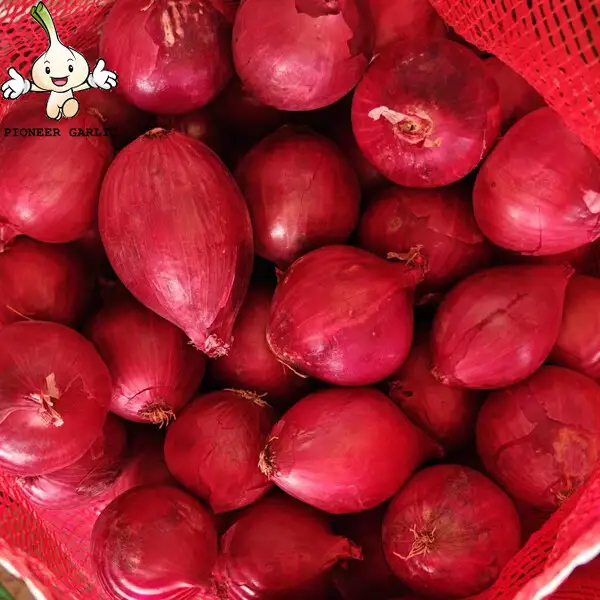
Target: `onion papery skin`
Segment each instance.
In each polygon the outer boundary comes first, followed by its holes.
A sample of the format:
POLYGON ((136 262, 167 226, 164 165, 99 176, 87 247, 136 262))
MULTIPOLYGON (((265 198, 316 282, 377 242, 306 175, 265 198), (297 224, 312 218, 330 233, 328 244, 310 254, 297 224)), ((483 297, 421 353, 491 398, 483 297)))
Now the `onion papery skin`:
POLYGON ((420 267, 389 262, 363 250, 346 246, 328 246, 313 251, 296 261, 283 275, 277 287, 272 303, 270 320, 267 330, 267 343, 278 359, 299 372, 336 385, 355 386, 366 385, 381 381, 401 366, 409 352, 413 334, 413 289, 423 276, 420 267))
POLYGON ((120 293, 108 302, 89 322, 86 329, 86 335, 94 344, 111 372, 113 387, 110 411, 127 420, 158 425, 167 425, 191 399, 201 383, 206 369, 206 357, 190 345, 184 333, 179 329, 140 304, 126 293, 120 293))
POLYGON ((231 332, 248 287, 253 261, 253 245, 251 223, 245 202, 233 178, 213 152, 203 144, 177 132, 158 129, 139 138, 121 152, 107 174, 102 187, 99 215, 100 233, 110 261, 120 280, 141 303, 184 331, 197 348, 214 357, 226 354, 231 341, 231 332))
POLYGON ((271 0, 244 0, 237 13, 233 31, 233 56, 235 67, 245 89, 263 103, 281 110, 294 111, 307 111, 330 105, 344 96, 356 85, 366 69, 372 54, 373 42, 373 28, 369 13, 362 8, 362 3, 356 0, 280 0, 275 11, 271 0))
POLYGON ((476 471, 459 465, 441 465, 428 468, 416 474, 391 502, 383 522, 383 545, 388 564, 400 579, 416 592, 427 597, 464 598, 485 590, 495 581, 504 566, 521 547, 521 534, 519 518, 512 500, 489 479, 476 471))
POLYGON ((435 376, 445 384, 478 389, 496 389, 517 383, 535 372, 547 358, 555 343, 560 329, 567 283, 573 272, 570 266, 561 265, 502 266, 480 271, 461 282, 447 294, 437 311, 432 330, 432 353, 435 376))
POLYGON ((19 478, 18 482, 25 495, 32 504, 47 509, 65 509, 84 506, 103 494, 115 483, 123 468, 127 446, 127 437, 124 424, 116 417, 109 414, 101 433, 86 453, 78 460, 63 469, 38 477, 19 478))
POLYGON ((125 600, 142 600, 149 598, 160 600, 181 600, 196 597, 210 585, 210 573, 217 557, 218 545, 217 532, 213 516, 199 501, 176 487, 160 485, 137 487, 119 496, 104 509, 93 529, 91 555, 98 578, 106 592, 114 598, 125 600))
POLYGON ((44 106, 35 98, 31 101, 27 98, 25 102, 16 105, 3 120, 3 128, 47 129, 50 124, 54 132, 58 131, 60 135, 44 136, 25 136, 3 135, 0 141, 0 252, 17 235, 22 234, 42 242, 55 243, 67 243, 84 236, 92 226, 96 217, 101 182, 113 157, 113 149, 108 137, 70 135, 69 130, 101 129, 101 122, 86 110, 81 110, 75 117, 51 123, 46 115, 44 106))
POLYGON ((357 177, 342 152, 329 140, 307 129, 287 126, 265 138, 246 155, 236 167, 235 176, 248 204, 253 226, 256 254, 284 268, 311 250, 324 246, 346 242, 358 223, 360 203, 360 190, 357 177))
POLYGON ((478 173, 473 194, 474 213, 479 226, 484 235, 498 246, 525 254, 550 255, 569 251, 598 239, 600 235, 600 161, 567 127, 556 113, 547 107, 528 114, 514 125, 493 150, 478 173))
POLYGON ((421 251, 427 262, 428 269, 423 282, 419 287, 420 292, 435 292, 442 291, 488 264, 491 258, 491 248, 475 223, 467 187, 456 185, 448 187, 430 190, 411 189, 391 186, 383 191, 371 201, 361 218, 358 234, 360 247, 384 257, 389 253, 408 254, 411 248, 421 245, 421 251))
POLYGON ((205 144, 220 156, 225 146, 223 136, 220 125, 215 117, 212 105, 188 113, 175 115, 159 115, 157 118, 157 125, 165 129, 173 129, 205 144))
POLYGON ((0 468, 19 476, 44 475, 68 466, 83 456, 100 434, 108 413, 111 389, 111 379, 107 368, 93 346, 78 333, 60 324, 37 321, 12 323, 0 329, 0 468))
POLYGON ((470 51, 455 42, 430 40, 414 40, 391 44, 375 58, 354 93, 352 109, 352 121, 354 134, 361 150, 380 172, 393 182, 408 187, 420 188, 441 187, 462 179, 477 166, 494 143, 498 135, 500 124, 500 105, 498 87, 480 59, 470 51), (440 81, 452 82, 451 86, 441 86, 440 81))
POLYGON ((0 327, 19 320, 27 319, 58 322, 67 325, 77 325, 83 317, 91 299, 93 282, 82 261, 80 261, 73 248, 61 245, 44 244, 24 237, 17 237, 0 255, 0 327))
POLYGON ((205 500, 216 514, 238 509, 251 504, 266 494, 272 486, 268 479, 260 470, 258 465, 260 453, 275 421, 275 416, 270 406, 255 394, 239 390, 224 390, 206 394, 195 399, 169 428, 165 444, 165 459, 172 474, 179 482, 197 496, 205 500))
POLYGON ((361 558, 360 548, 347 539, 332 532, 327 516, 283 494, 270 494, 241 513, 234 525, 222 536, 217 578, 228 594, 224 597, 233 600, 300 600, 313 595, 301 593, 303 588, 307 591, 315 585, 322 574, 340 560, 361 558))
POLYGON ((487 470, 512 495, 536 508, 553 511, 580 486, 585 482, 594 469, 600 454, 600 386, 593 380, 581 374, 562 367, 544 366, 527 380, 503 390, 492 393, 485 402, 479 414, 476 431, 478 452, 487 470))
POLYGON ((550 358, 552 363, 564 366, 580 372, 594 379, 600 379, 600 280, 594 277, 575 275, 568 283, 562 322, 557 341, 550 358))
POLYGON ((117 0, 104 23, 100 43, 100 53, 109 68, 118 73, 120 92, 133 104, 142 110, 158 114, 182 114, 205 106, 224 88, 232 74, 230 41, 231 25, 212 0, 154 0, 151 4, 145 0, 117 0))
POLYGON ((221 387, 234 388, 256 392, 275 408, 287 407, 307 393, 312 385, 311 380, 299 376, 279 361, 270 350, 266 341, 266 331, 269 319, 272 298, 274 290, 266 284, 253 283, 249 289, 233 329, 233 342, 228 355, 208 363, 210 377, 221 387))
POLYGON ((465 446, 472 439, 478 410, 482 399, 480 393, 474 390, 445 385, 433 376, 429 339, 425 338, 415 342, 407 359, 403 366, 389 378, 389 396, 413 422, 449 451, 465 446))
POLYGON ((391 497, 422 462, 441 453, 441 449, 428 436, 415 426, 389 398, 374 388, 334 388, 316 392, 305 397, 287 411, 274 427, 261 457, 261 468, 276 485, 292 496, 310 505, 333 514, 342 514, 358 512, 373 508, 391 497))

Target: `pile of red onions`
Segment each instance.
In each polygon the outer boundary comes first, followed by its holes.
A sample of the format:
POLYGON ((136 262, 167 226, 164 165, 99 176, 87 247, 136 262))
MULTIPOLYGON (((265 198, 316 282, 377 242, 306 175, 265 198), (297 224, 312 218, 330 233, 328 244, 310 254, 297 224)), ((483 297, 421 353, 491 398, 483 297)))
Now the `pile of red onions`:
POLYGON ((367 158, 390 180, 407 187, 439 187, 458 181, 474 169, 494 143, 499 131, 501 117, 498 87, 480 59, 471 51, 454 42, 428 40, 424 39, 392 44, 383 50, 373 61, 354 93, 352 112, 353 130, 359 146, 367 158), (450 81, 453 85, 440 85, 450 81))
POLYGON ((99 51, 108 68, 118 73, 120 90, 129 101, 140 109, 159 114, 181 114, 205 106, 223 89, 232 73, 230 42, 231 25, 212 1, 158 0, 149 3, 145 0, 117 0, 103 25, 99 51))
POLYGON ((196 499, 175 487, 163 485, 137 487, 119 496, 104 509, 93 529, 91 555, 98 578, 107 593, 112 597, 132 599, 150 597, 165 600, 173 600, 195 596, 210 586, 210 574, 216 559, 218 547, 217 532, 212 514, 196 499))
POLYGON ((272 304, 270 321, 267 330, 267 341, 271 350, 281 362, 300 372, 333 384, 355 386, 372 384, 387 377, 402 365, 410 349, 413 332, 413 288, 423 277, 419 266, 387 261, 363 250, 346 246, 329 246, 307 253, 288 269, 278 284, 272 304))
POLYGON ((110 411, 128 420, 154 424, 162 426, 168 424, 190 399, 199 387, 204 375, 206 364, 205 356, 190 345, 184 333, 179 329, 138 303, 125 292, 118 295, 96 314, 87 326, 86 333, 106 363, 112 376, 113 390, 110 411))
POLYGON ((233 31, 233 55, 235 67, 245 89, 265 104, 286 111, 312 110, 329 105, 343 97, 356 85, 366 69, 372 54, 373 35, 371 18, 360 0, 279 0, 275 10, 271 0, 244 0, 237 13, 233 31))
POLYGON ((434 374, 443 383, 477 389, 494 389, 517 383, 535 372, 548 357, 556 341, 560 328, 567 283, 573 272, 572 267, 561 265, 502 266, 480 271, 459 283, 443 300, 435 317, 432 332, 432 347, 434 374))
POLYGON ((76 332, 62 325, 38 321, 17 322, 0 328, 0 444, 0 466, 5 470, 20 476, 44 475, 67 467, 84 455, 100 434, 108 413, 111 391, 111 381, 108 369, 91 344, 76 332))
POLYGON ((293 497, 327 512, 336 514, 360 512, 375 507, 391 497, 423 461, 439 454, 440 449, 430 438, 408 420, 397 406, 381 392, 371 388, 335 388, 316 392, 304 398, 287 411, 273 429, 260 459, 261 470, 278 486, 293 497))
POLYGON ((101 129, 101 123, 96 117, 82 109, 76 117, 51 123, 46 115, 44 106, 34 98, 31 102, 28 97, 25 102, 14 107, 3 121, 3 129, 45 129, 51 126, 54 131, 58 130, 59 134, 49 137, 10 135, 2 135, 0 139, 0 250, 18 234, 23 234, 43 242, 62 243, 73 241, 85 235, 92 226, 96 218, 99 193, 102 179, 113 156, 113 150, 108 137, 70 135, 69 130, 101 129))
POLYGON ((121 151, 111 166, 103 183, 99 211, 100 232, 110 261, 118 277, 135 297, 147 307, 184 330, 195 346, 210 356, 225 355, 229 348, 234 322, 247 290, 252 266, 252 230, 246 204, 232 177, 215 154, 203 144, 178 132, 158 129, 146 134, 121 151))
POLYGON ((169 428, 165 444, 165 460, 173 476, 184 486, 197 496, 206 500, 216 514, 239 509, 254 502, 266 494, 271 486, 267 478, 259 469, 259 457, 275 420, 272 410, 269 405, 253 393, 236 390, 226 390, 210 393, 195 399, 169 428))
POLYGON ((491 249, 475 223, 468 188, 464 184, 449 187, 430 190, 411 189, 392 186, 380 193, 369 205, 361 218, 359 230, 359 244, 365 249, 385 257, 391 252, 399 254, 408 254, 411 248, 419 245, 429 267, 420 289, 433 292, 441 291, 486 265, 491 255, 491 249))
POLYGON ((475 217, 484 235, 494 243, 504 248, 528 254, 549 255, 568 251, 593 241, 600 236, 598 221, 600 214, 600 161, 564 123, 556 113, 547 107, 528 114, 516 124, 497 145, 478 173, 473 196, 475 217))
POLYGON ((361 558, 360 548, 344 537, 334 535, 325 515, 281 494, 270 494, 242 513, 235 523, 221 538, 221 552, 217 574, 220 584, 226 588, 228 598, 239 600, 251 600, 255 598, 281 598, 297 600, 316 597, 309 591, 319 587, 319 579, 325 571, 341 560, 361 558))
POLYGON ((87 271, 83 262, 79 260, 73 248, 65 246, 45 244, 23 237, 17 237, 0 255, 0 326, 24 319, 51 321, 71 325, 78 325, 88 308, 92 291, 92 279, 87 271))
POLYGON ((442 465, 428 468, 415 475, 393 500, 388 509, 383 524, 383 545, 388 564, 400 579, 416 592, 429 597, 464 598, 485 590, 493 583, 509 560, 520 549, 521 539, 519 517, 511 499, 486 477, 471 469, 456 465, 442 465))
POLYGON ((477 448, 486 468, 512 495, 537 508, 551 511, 557 507, 588 479, 600 457, 600 386, 593 380, 579 373, 561 367, 545 366, 528 379, 514 386, 490 394, 480 411, 477 423, 477 448))
POLYGON ((213 381, 223 387, 255 391, 273 407, 288 406, 300 398, 311 386, 310 380, 299 376, 279 361, 269 349, 266 340, 266 331, 269 318, 273 291, 269 285, 252 284, 247 294, 233 329, 233 342, 228 355, 208 363, 209 373, 213 381))
POLYGON ((284 268, 309 251, 322 246, 346 242, 359 221, 360 191, 356 175, 341 151, 329 140, 307 129, 287 126, 264 139, 248 153, 236 167, 235 176, 248 204, 253 227, 256 254, 284 268))
POLYGON ((115 482, 121 473, 124 464, 127 439, 124 424, 116 417, 109 415, 101 433, 86 453, 72 464, 60 470, 41 476, 20 478, 18 482, 27 498, 35 505, 48 509, 68 509, 82 506, 106 492, 115 482))

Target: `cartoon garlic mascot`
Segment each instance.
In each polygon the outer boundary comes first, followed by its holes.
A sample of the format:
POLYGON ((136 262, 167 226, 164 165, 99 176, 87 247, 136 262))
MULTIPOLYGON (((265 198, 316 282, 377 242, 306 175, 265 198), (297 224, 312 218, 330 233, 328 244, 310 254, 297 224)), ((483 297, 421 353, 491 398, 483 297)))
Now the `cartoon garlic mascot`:
POLYGON ((31 9, 32 16, 43 28, 49 38, 49 47, 32 65, 32 81, 27 80, 15 69, 11 67, 7 72, 11 78, 2 85, 2 94, 5 99, 15 99, 29 91, 42 92, 50 92, 46 110, 48 117, 58 120, 62 117, 71 118, 79 112, 79 103, 73 93, 92 88, 111 89, 117 85, 117 75, 113 72, 104 69, 105 60, 99 59, 91 74, 85 57, 73 49, 64 45, 59 39, 51 16, 46 6, 41 1, 31 9))

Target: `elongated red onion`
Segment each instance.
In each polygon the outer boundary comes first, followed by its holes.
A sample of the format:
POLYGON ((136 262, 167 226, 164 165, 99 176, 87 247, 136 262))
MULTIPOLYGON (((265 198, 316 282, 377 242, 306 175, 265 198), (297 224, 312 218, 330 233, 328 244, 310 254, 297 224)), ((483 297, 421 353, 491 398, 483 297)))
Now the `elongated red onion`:
POLYGON ((84 455, 72 464, 60 470, 41 476, 20 478, 19 483, 24 493, 32 504, 49 509, 64 509, 83 506, 104 493, 113 485, 121 473, 124 464, 127 439, 124 424, 116 417, 109 414, 101 433, 84 455))
POLYGON ((512 125, 527 114, 545 106, 544 100, 523 78, 507 65, 494 56, 484 60, 484 64, 498 84, 502 114, 502 131, 506 132, 512 125))
POLYGON ((329 140, 304 128, 284 127, 255 146, 237 166, 235 176, 247 201, 254 230, 255 252, 283 269, 309 251, 325 245, 345 243, 359 222, 360 190, 356 175, 340 150, 329 140))
POLYGON ((529 254, 546 255, 563 253, 600 238, 600 162, 575 134, 569 130, 560 117, 549 108, 543 108, 524 117, 504 136, 479 171, 474 188, 473 201, 475 216, 481 230, 492 242, 507 249, 529 254))
POLYGON ((111 382, 108 370, 92 345, 78 333, 60 324, 37 321, 28 321, 10 324, 0 329, 0 465, 3 469, 20 476, 44 475, 68 466, 83 456, 100 434, 106 419, 110 402, 111 382))
POLYGON ((55 122, 49 121, 39 97, 13 108, 3 121, 4 134, 0 140, 0 250, 17 235, 22 234, 43 242, 66 243, 84 236, 91 227, 96 217, 100 186, 106 170, 113 157, 113 151, 109 138, 102 135, 100 120, 82 109, 76 117, 55 122), (17 133, 22 130, 51 130, 51 136, 22 136, 17 133), (70 129, 77 133, 90 128, 98 132, 98 136, 71 135, 70 129))
POLYGON ((230 42, 231 25, 212 0, 156 0, 150 3, 145 0, 117 0, 103 25, 100 47, 100 53, 108 68, 118 72, 120 92, 133 104, 144 111, 160 114, 181 114, 205 106, 223 89, 232 73, 230 42))
POLYGON ((88 307, 91 295, 93 282, 82 262, 78 258, 71 247, 45 244, 21 236, 10 244, 4 252, 0 252, 0 326, 24 319, 45 320, 71 325, 78 324, 88 307))
POLYGON ((239 390, 223 390, 197 397, 170 427, 165 441, 165 459, 168 467, 175 478, 197 496, 208 502, 216 514, 238 509, 251 504, 266 494, 272 486, 258 467, 259 457, 275 419, 273 412, 270 406, 253 393, 239 390))
POLYGON ((551 361, 556 364, 571 368, 595 379, 600 379, 600 280, 593 277, 577 275, 571 278, 567 287, 562 323, 555 346, 551 354, 551 361))
POLYGON ((338 514, 358 512, 375 507, 391 497, 424 460, 440 454, 438 446, 410 421, 392 401, 374 388, 336 388, 316 392, 307 396, 289 409, 274 427, 261 457, 261 468, 275 484, 293 497, 327 512, 338 514))
POLYGON ((251 390, 261 395, 266 394, 265 400, 274 407, 290 406, 312 387, 310 380, 301 377, 281 363, 269 349, 266 340, 266 331, 269 318, 273 291, 270 286, 253 284, 248 291, 233 330, 233 342, 228 356, 209 362, 208 367, 211 378, 222 387, 251 390))
POLYGON ((386 189, 369 204, 361 219, 358 233, 360 246, 383 257, 390 253, 407 254, 414 246, 421 246, 423 255, 427 261, 428 270, 420 289, 430 292, 441 291, 486 265, 491 257, 491 248, 479 230, 473 216, 468 188, 462 184, 449 187, 431 190, 408 189, 395 186, 386 189))
POLYGON ((593 380, 579 373, 561 367, 545 366, 526 380, 507 389, 491 393, 480 411, 477 424, 477 448, 486 468, 512 495, 535 507, 552 511, 585 482, 594 469, 600 456, 600 386, 593 380))
POLYGON ((130 421, 167 425, 191 398, 200 385, 206 368, 206 357, 190 345, 184 333, 175 326, 146 308, 125 293, 110 302, 88 322, 86 334, 95 345, 111 372, 113 389, 110 411, 130 421))
POLYGON ((213 517, 203 505, 190 495, 174 487, 162 485, 137 487, 121 495, 104 509, 93 529, 91 554, 98 578, 107 593, 116 598, 131 600, 142 600, 150 597, 159 600, 175 600, 196 597, 209 585, 211 571, 217 557, 218 545, 217 533, 213 517))
POLYGON ((391 502, 383 523, 383 546, 388 563, 397 576, 416 592, 427 596, 453 599, 464 598, 485 590, 495 581, 504 566, 521 547, 521 535, 519 518, 512 500, 490 480, 476 471, 459 465, 439 465, 424 470, 415 475, 391 502))
POLYGON ((375 58, 357 88, 353 98, 352 119, 354 133, 359 146, 367 158, 390 180, 407 187, 439 187, 458 181, 474 169, 494 143, 500 128, 500 105, 498 87, 480 59, 470 51, 455 42, 430 40, 414 40, 389 45, 375 58), (452 81, 452 85, 441 85, 442 82, 452 81))
POLYGON ((367 0, 374 20, 376 36, 375 49, 380 50, 389 43, 397 41, 403 41, 421 38, 434 39, 446 37, 447 31, 445 23, 427 0, 367 0))
POLYGON ((370 15, 358 0, 280 0, 275 11, 271 0, 244 0, 237 13, 233 33, 233 55, 235 67, 245 89, 265 104, 283 110, 312 110, 329 105, 343 97, 354 87, 367 68, 373 48, 373 30, 370 15))
POLYGON ((361 558, 361 550, 346 538, 334 535, 325 515, 282 494, 270 494, 247 509, 221 539, 221 552, 217 577, 231 599, 242 600, 269 598, 293 598, 295 590, 309 584, 340 560, 361 558))
POLYGON ((251 224, 245 202, 234 180, 215 154, 201 143, 177 132, 157 129, 136 140, 120 153, 108 172, 103 184, 99 212, 99 227, 108 256, 117 275, 134 296, 147 307, 184 330, 195 346, 210 356, 225 355, 229 349, 232 328, 248 287, 252 267, 253 245, 251 224))
POLYGON ((443 383, 477 389, 494 389, 517 383, 535 372, 547 358, 556 341, 561 323, 566 287, 573 270, 569 265, 532 265, 499 267, 481 271, 459 283, 443 300, 436 315, 432 331, 432 352, 435 376, 443 383))
POLYGON ((336 519, 334 526, 337 532, 346 536, 361 547, 363 560, 359 561, 344 562, 333 568, 332 577, 335 585, 344 600, 364 600, 368 598, 375 600, 384 600, 405 592, 405 587, 392 572, 385 559, 382 542, 382 522, 387 506, 382 504, 380 507, 353 515, 345 515, 336 519))
POLYGON ((346 246, 328 246, 306 254, 291 266, 278 284, 272 304, 270 321, 267 330, 267 343, 279 360, 298 371, 333 384, 355 386, 375 383, 387 377, 401 366, 409 352, 413 333, 413 287, 422 277, 421 268, 388 262, 363 250, 346 246))
POLYGON ((218 123, 211 105, 188 113, 175 115, 161 115, 157 117, 157 126, 167 129, 174 129, 205 144, 220 156, 225 146, 220 124, 218 123))
POLYGON ((431 373, 432 364, 428 338, 423 338, 414 344, 406 361, 401 368, 389 378, 389 395, 412 421, 440 443, 447 450, 452 450, 465 445, 472 439, 481 397, 478 392, 464 388, 447 386, 438 381, 431 373))

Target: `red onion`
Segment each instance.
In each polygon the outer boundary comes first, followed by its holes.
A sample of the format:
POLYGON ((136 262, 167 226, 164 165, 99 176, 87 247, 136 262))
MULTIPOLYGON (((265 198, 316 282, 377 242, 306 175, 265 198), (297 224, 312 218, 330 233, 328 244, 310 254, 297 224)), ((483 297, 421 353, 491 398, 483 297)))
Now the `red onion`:
POLYGON ((43 242, 56 243, 66 243, 84 236, 91 227, 96 217, 98 197, 103 176, 113 156, 113 150, 108 138, 102 136, 100 121, 83 109, 76 117, 55 122, 49 121, 44 108, 39 102, 34 101, 15 106, 3 121, 3 130, 9 129, 13 132, 0 137, 0 251, 17 235, 22 234, 43 242), (60 134, 48 137, 14 135, 15 131, 49 129, 60 134), (90 128, 98 132, 98 136, 82 136, 69 134, 71 128, 76 132, 90 128))
POLYGON ((502 131, 506 131, 517 121, 531 112, 545 106, 544 100, 523 78, 507 65, 494 56, 483 61, 489 72, 494 78, 499 87, 502 116, 502 131))
POLYGON ((481 271, 459 283, 443 300, 436 315, 432 332, 432 350, 435 376, 444 383, 478 389, 492 389, 504 387, 525 379, 540 367, 554 346, 559 332, 567 283, 573 272, 572 267, 561 265, 533 265, 500 267, 481 271))
POLYGON ((390 377, 389 388, 389 395, 410 419, 449 451, 465 445, 471 440, 480 403, 480 394, 472 390, 444 385, 431 374, 431 356, 428 339, 421 339, 414 345, 404 365, 390 377))
POLYGON ((196 597, 208 586, 210 573, 216 559, 218 547, 217 533, 213 517, 203 505, 187 493, 170 486, 143 486, 131 490, 118 497, 103 511, 93 529, 91 554, 98 578, 107 593, 112 597, 130 600, 143 600, 151 597, 157 600, 177 600, 196 597))
POLYGON ((213 1, 192 0, 134 0, 117 0, 103 25, 99 51, 110 69, 118 73, 120 90, 129 101, 140 109, 157 114, 181 114, 205 106, 223 89, 232 73, 230 42, 231 25, 213 1))
POLYGON ((360 200, 360 191, 356 175, 340 150, 328 140, 304 128, 285 127, 260 142, 237 166, 235 176, 247 201, 254 229, 255 253, 283 268, 311 250, 325 245, 343 243, 348 239, 358 223, 360 200))
POLYGON ((113 485, 121 473, 126 447, 126 433, 123 423, 116 417, 109 415, 101 433, 84 455, 72 464, 62 469, 43 476, 20 478, 19 483, 25 495, 35 505, 49 509, 64 509, 78 507, 87 504, 94 498, 103 494, 113 485))
POLYGON ((347 539, 333 534, 326 516, 284 495, 274 494, 266 497, 247 509, 221 539, 221 552, 218 577, 229 598, 237 600, 293 598, 295 589, 311 583, 339 560, 361 558, 360 549, 347 539))
POLYGON ((545 108, 531 113, 519 121, 498 144, 483 165, 477 177, 473 197, 475 217, 484 235, 501 247, 529 254, 550 255, 568 251, 593 241, 600 236, 598 221, 600 213, 600 162, 551 109, 545 108))
POLYGON ((528 379, 512 387, 492 393, 482 407, 477 421, 477 448, 486 468, 513 496, 539 509, 553 510, 585 482, 595 467, 600 456, 600 386, 590 378, 565 368, 545 366, 528 379))
POLYGON ((167 129, 174 129, 192 138, 202 142, 218 154, 221 154, 224 147, 224 142, 222 132, 211 107, 206 107, 194 111, 179 115, 162 115, 157 117, 157 124, 161 127, 167 129))
POLYGON ((63 325, 38 321, 12 323, 0 329, 0 446, 0 468, 21 476, 43 475, 66 467, 82 457, 99 435, 106 419, 110 402, 111 382, 109 372, 92 345, 79 334, 63 325))
POLYGON ((233 33, 233 56, 236 69, 245 89, 265 104, 283 110, 312 110, 329 105, 341 98, 353 88, 365 71, 371 57, 373 44, 372 25, 369 14, 358 0, 280 0, 275 11, 271 0, 244 0, 237 13, 233 33))
POLYGON ((354 515, 345 515, 337 519, 336 530, 351 539, 361 547, 363 557, 362 561, 345 562, 335 567, 332 574, 335 585, 344 600, 386 599, 403 592, 405 588, 391 570, 386 561, 383 550, 381 534, 382 530, 382 521, 387 507, 383 505, 375 509, 354 515))
POLYGON ((261 285, 251 285, 233 329, 234 341, 228 356, 209 362, 209 372, 213 380, 223 387, 252 390, 262 395, 266 393, 266 400, 274 407, 289 406, 307 392, 311 385, 310 381, 297 375, 291 370, 278 361, 269 349, 266 342, 266 330, 269 319, 273 291, 269 287, 261 285))
POLYGON ((306 397, 289 409, 275 426, 260 459, 261 468, 275 484, 293 497, 327 512, 338 514, 358 512, 375 507, 392 496, 424 460, 439 453, 439 448, 420 430, 410 422, 393 402, 379 391, 369 388, 335 388, 316 392, 306 397))
POLYGON ((474 169, 494 143, 499 131, 500 121, 500 106, 497 85, 480 59, 468 50, 455 42, 428 40, 415 40, 409 42, 392 44, 375 58, 354 94, 352 113, 353 130, 359 146, 367 158, 389 179, 403 186, 420 188, 439 187, 458 181, 474 169), (440 85, 441 81, 453 81, 451 86, 440 85))
POLYGON ((576 275, 568 283, 561 326, 556 344, 551 354, 552 362, 578 371, 595 379, 600 379, 600 280, 592 277, 576 275))
POLYGON ((165 460, 170 471, 178 481, 197 496, 207 501, 216 514, 241 508, 254 502, 266 494, 271 486, 267 478, 258 468, 258 459, 275 420, 271 407, 254 393, 237 390, 225 390, 207 394, 196 399, 186 408, 177 420, 169 429, 165 444, 165 460))
POLYGON ((333 384, 357 386, 375 383, 387 377, 401 366, 409 352, 413 333, 413 312, 412 308, 413 288, 422 276, 421 269, 399 263, 390 263, 365 251, 347 246, 328 246, 309 253, 294 263, 281 279, 274 296, 267 333, 267 344, 280 361, 301 372, 333 384))
POLYGON ((378 51, 391 42, 410 40, 421 38, 445 38, 447 34, 445 23, 427 0, 368 0, 375 25, 376 39, 375 47, 378 51))
POLYGON ((90 301, 93 283, 83 264, 70 247, 44 244, 22 237, 15 240, 0 256, 0 326, 24 319, 46 320, 71 325, 77 324, 83 316, 90 301))
POLYGON ((519 518, 513 502, 491 481, 476 471, 457 465, 441 465, 428 468, 415 475, 393 500, 388 509, 383 524, 383 545, 388 563, 397 576, 416 592, 424 595, 451 599, 471 596, 488 588, 496 579, 505 565, 520 548, 521 538, 519 518))
POLYGON ((102 309, 89 323, 86 333, 106 363, 112 375, 113 389, 110 411, 128 420, 166 426, 185 405, 199 387, 204 375, 206 364, 206 357, 190 345, 182 331, 138 303, 127 295, 122 295, 102 309))
POLYGON ((120 153, 108 172, 103 184, 99 212, 99 226, 107 254, 116 273, 128 289, 147 307, 184 330, 195 346, 211 356, 227 354, 234 322, 247 290, 252 266, 252 234, 250 218, 243 198, 233 179, 214 153, 201 143, 177 132, 157 129, 139 138, 120 153))
POLYGON ((491 255, 490 247, 476 225, 473 215, 470 200, 466 186, 455 186, 431 190, 408 189, 394 186, 387 189, 371 202, 361 219, 359 230, 359 244, 365 249, 385 257, 390 252, 402 254, 409 252, 412 247, 422 246, 422 252, 427 261, 428 271, 420 288, 429 292, 441 291, 474 272, 489 262, 491 255))

